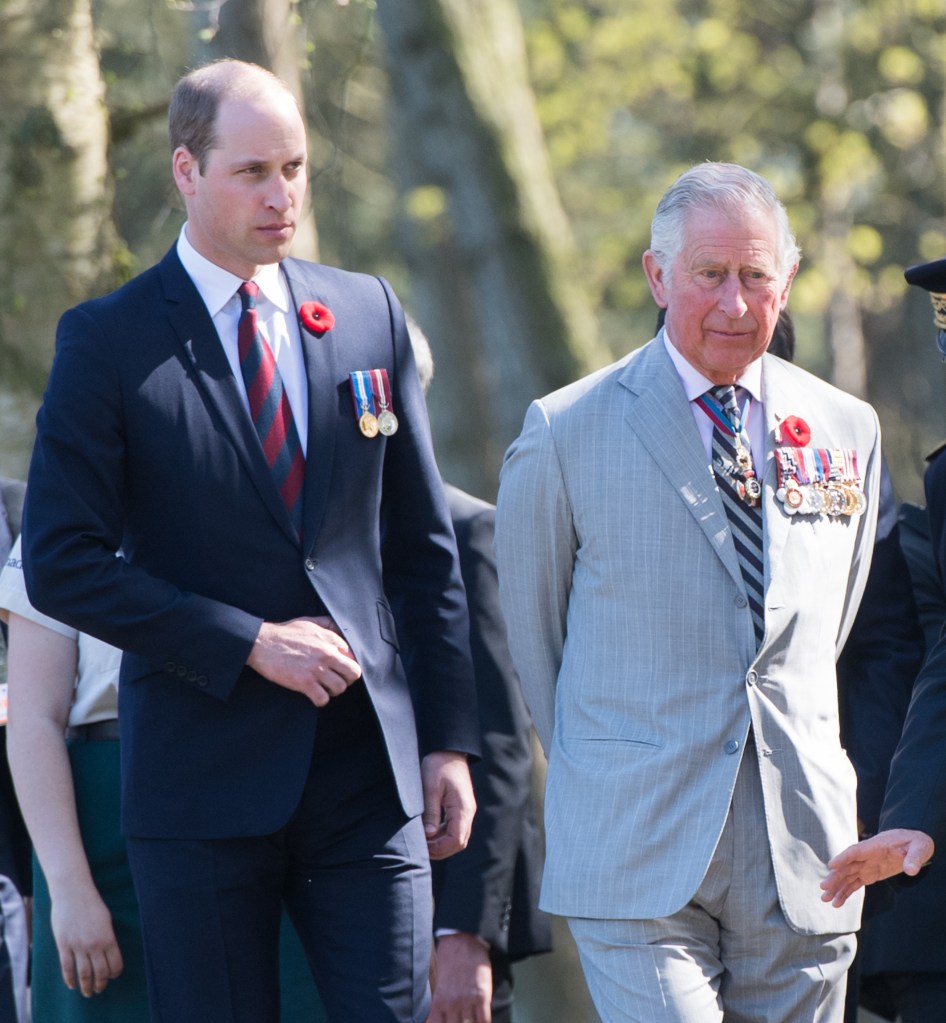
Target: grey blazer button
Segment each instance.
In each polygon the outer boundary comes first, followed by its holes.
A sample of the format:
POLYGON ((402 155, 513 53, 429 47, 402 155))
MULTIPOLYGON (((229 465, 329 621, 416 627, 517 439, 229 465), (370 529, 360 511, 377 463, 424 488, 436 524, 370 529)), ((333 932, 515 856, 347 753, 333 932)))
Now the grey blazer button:
POLYGON ((754 670, 749 670, 746 676, 746 681, 748 685, 753 686, 758 682, 758 673, 754 670))
POLYGON ((316 561, 311 558, 307 558, 304 563, 307 571, 314 571, 316 567, 316 561))
POLYGON ((732 739, 727 741, 724 748, 726 753, 731 755, 737 752, 740 748, 740 744, 738 740, 732 739))
POLYGON ((738 594, 735 599, 735 603, 738 608, 745 608, 748 603, 747 599, 742 594, 738 594))

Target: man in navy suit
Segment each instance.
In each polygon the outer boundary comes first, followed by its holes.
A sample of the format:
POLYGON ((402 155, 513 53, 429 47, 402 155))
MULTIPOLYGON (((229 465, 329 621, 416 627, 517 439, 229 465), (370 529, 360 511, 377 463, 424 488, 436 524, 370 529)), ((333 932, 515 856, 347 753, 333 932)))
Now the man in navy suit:
MULTIPOLYGON (((26 513, 26 574, 30 597, 42 611, 124 649, 121 682, 123 817, 142 915, 153 1019, 158 1023, 268 1023, 277 1019, 279 905, 285 899, 332 1022, 419 1023, 427 1017, 431 916, 429 861, 461 850, 469 835, 474 803, 466 758, 479 748, 466 607, 449 514, 434 461, 424 405, 401 308, 384 280, 287 259, 306 189, 306 134, 296 103, 284 84, 254 65, 224 60, 189 73, 176 87, 169 114, 173 174, 188 216, 178 242, 161 262, 113 294, 68 311, 60 322, 55 360, 39 418, 26 513)), ((114 966, 94 959, 87 968, 107 975, 114 966)))

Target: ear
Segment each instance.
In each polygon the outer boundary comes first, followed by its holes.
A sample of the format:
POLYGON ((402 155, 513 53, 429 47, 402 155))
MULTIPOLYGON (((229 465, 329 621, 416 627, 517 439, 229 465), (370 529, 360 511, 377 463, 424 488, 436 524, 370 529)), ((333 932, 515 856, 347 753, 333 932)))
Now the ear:
POLYGON ((644 270, 653 297, 658 306, 662 308, 667 308, 669 303, 668 291, 665 280, 664 272, 652 251, 648 249, 643 255, 642 260, 644 270))
POLYGON ((787 278, 780 297, 780 309, 785 309, 793 280, 799 267, 797 262, 790 271, 787 278))
POLYGON ((196 180, 199 175, 199 169, 197 161, 186 147, 179 146, 172 155, 172 171, 175 182, 180 192, 186 197, 195 194, 196 188, 196 180))

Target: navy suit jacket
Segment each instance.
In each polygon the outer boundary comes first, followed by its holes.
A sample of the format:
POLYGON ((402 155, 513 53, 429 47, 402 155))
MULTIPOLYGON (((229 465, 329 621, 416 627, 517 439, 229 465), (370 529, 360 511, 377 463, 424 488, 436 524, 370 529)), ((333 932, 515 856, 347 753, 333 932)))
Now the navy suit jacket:
MULTIPOLYGON (((881 819, 881 828, 917 828, 931 835, 940 850, 946 842, 946 640, 942 636, 929 652, 916 681, 901 740, 893 761, 881 819)), ((931 462, 925 477, 925 486, 930 523, 932 548, 942 581, 946 572, 946 458, 941 454, 931 462)))
POLYGON ((477 808, 468 848, 448 859, 434 862, 435 928, 448 928, 475 934, 489 942, 493 954, 515 960, 551 949, 550 918, 537 907, 543 862, 542 843, 535 818, 531 784, 532 762, 532 724, 508 648, 500 605, 494 547, 495 507, 449 485, 446 491, 457 539, 462 575, 469 601, 471 641, 482 732, 482 757, 471 769, 477 808))
POLYGON ((432 451, 426 413, 401 308, 385 281, 291 259, 282 264, 296 309, 306 300, 319 300, 334 312, 335 328, 317 338, 300 326, 308 386, 309 423, 304 498, 304 545, 294 533, 208 312, 173 248, 162 261, 114 293, 67 311, 59 325, 55 358, 41 410, 25 511, 25 574, 31 600, 40 610, 123 649, 121 709, 125 833, 141 837, 216 838, 270 833, 284 824, 299 801, 310 763, 318 711, 306 698, 260 677, 245 665, 261 622, 329 613, 355 653, 381 729, 404 811, 413 817, 423 809, 418 756, 436 750, 477 751, 478 743, 466 606, 450 521, 432 451), (349 371, 386 368, 401 429, 391 437, 366 438, 359 432, 350 393, 349 371))
POLYGON ((916 676, 922 662, 924 644, 907 563, 900 542, 896 498, 886 465, 882 465, 877 530, 867 584, 850 633, 837 663, 841 736, 856 771, 858 817, 868 833, 876 833, 891 762, 901 734, 916 676))

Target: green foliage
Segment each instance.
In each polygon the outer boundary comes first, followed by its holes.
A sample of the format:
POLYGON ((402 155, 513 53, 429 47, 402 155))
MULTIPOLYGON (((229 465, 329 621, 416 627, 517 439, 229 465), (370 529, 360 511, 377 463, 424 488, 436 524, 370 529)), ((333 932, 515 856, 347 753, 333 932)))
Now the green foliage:
POLYGON ((582 271, 599 305, 607 337, 617 352, 628 347, 628 325, 651 320, 638 263, 648 243, 649 219, 659 193, 680 170, 700 160, 732 160, 754 168, 771 180, 786 202, 807 258, 792 301, 808 314, 824 314, 838 281, 822 236, 828 222, 846 221, 848 236, 844 248, 858 269, 853 278, 858 300, 873 314, 892 308, 903 296, 902 266, 944 251, 944 141, 941 121, 946 70, 946 8, 934 0, 874 0, 865 3, 723 0, 673 0, 658 5, 647 0, 546 0, 525 6, 534 81, 551 155, 565 203, 577 229, 585 259, 582 271))

